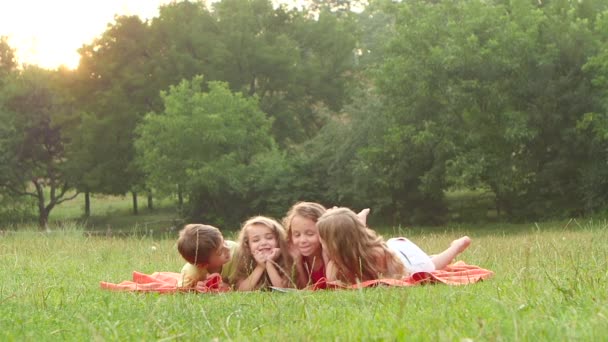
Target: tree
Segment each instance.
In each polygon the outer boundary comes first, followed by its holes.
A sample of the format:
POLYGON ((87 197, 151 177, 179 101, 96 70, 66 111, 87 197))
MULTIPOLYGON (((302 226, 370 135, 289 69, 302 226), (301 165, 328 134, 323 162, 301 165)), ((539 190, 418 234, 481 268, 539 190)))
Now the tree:
POLYGON ((585 212, 591 214, 605 211, 608 200, 608 81, 608 49, 605 44, 608 40, 608 12, 604 11, 593 16, 596 20, 593 26, 593 31, 598 49, 596 53, 589 58, 583 69, 586 75, 592 80, 592 90, 589 94, 598 104, 596 110, 586 113, 579 121, 577 125, 577 133, 588 142, 588 148, 581 152, 588 156, 588 161, 585 165, 581 165, 581 182, 580 187, 582 194, 585 212))
POLYGON ((273 118, 273 136, 282 147, 300 143, 313 136, 324 123, 326 118, 318 115, 316 108, 322 103, 334 110, 339 110, 348 98, 347 81, 354 64, 353 54, 356 30, 350 17, 340 17, 328 11, 321 13, 318 19, 308 18, 306 14, 281 7, 274 9, 271 2, 266 0, 225 0, 214 5, 218 40, 214 46, 211 62, 216 72, 210 77, 228 82, 232 90, 259 97, 261 109, 273 118))
POLYGON ((78 193, 68 194, 71 185, 64 171, 69 161, 65 158, 67 141, 65 131, 70 128, 65 124, 65 117, 70 115, 70 108, 61 97, 58 89, 57 72, 44 70, 34 67, 26 67, 5 89, 4 105, 0 107, 0 120, 4 123, 0 131, 0 159, 0 187, 17 196, 29 196, 36 199, 40 227, 47 229, 49 214, 56 205, 75 197, 78 193))
POLYGON ((109 26, 102 36, 79 50, 81 59, 77 74, 75 89, 77 99, 84 114, 78 134, 75 139, 79 140, 80 151, 74 153, 81 159, 75 172, 81 175, 78 187, 81 191, 114 194, 124 194, 131 191, 133 195, 134 213, 137 213, 137 191, 141 189, 144 177, 134 164, 133 130, 144 114, 153 109, 158 100, 158 89, 154 88, 152 69, 149 62, 150 54, 148 50, 149 32, 148 24, 135 16, 115 17, 115 23, 109 26))
POLYGON ((483 1, 451 2, 412 1, 401 4, 396 20, 397 34, 390 44, 387 57, 378 78, 379 87, 386 96, 390 127, 381 142, 386 148, 377 148, 372 160, 381 165, 390 165, 387 174, 399 179, 413 179, 408 188, 399 188, 402 193, 418 189, 428 194, 435 204, 442 199, 444 190, 453 185, 481 186, 491 189, 496 196, 498 210, 512 219, 528 219, 559 215, 576 215, 581 213, 580 166, 589 160, 579 151, 587 149, 586 139, 576 133, 576 124, 583 114, 596 109, 591 93, 590 81, 581 70, 594 48, 588 19, 580 19, 575 5, 568 1, 568 7, 538 6, 526 1, 488 3, 483 1))
POLYGON ((0 36, 0 87, 2 84, 4 79, 10 75, 15 70, 17 66, 17 62, 15 58, 14 50, 9 46, 7 37, 3 36, 0 36))
POLYGON ((210 82, 208 86, 209 92, 204 92, 203 78, 199 76, 190 81, 183 81, 162 94, 165 110, 161 113, 150 112, 137 129, 138 137, 136 144, 139 157, 139 163, 148 176, 149 185, 156 189, 172 192, 178 187, 188 191, 192 216, 199 219, 204 218, 205 222, 239 222, 249 211, 247 202, 250 198, 251 186, 256 178, 254 171, 259 169, 256 159, 263 155, 272 151, 275 143, 270 133, 271 122, 259 108, 255 97, 245 97, 239 93, 232 93, 224 82, 210 82))

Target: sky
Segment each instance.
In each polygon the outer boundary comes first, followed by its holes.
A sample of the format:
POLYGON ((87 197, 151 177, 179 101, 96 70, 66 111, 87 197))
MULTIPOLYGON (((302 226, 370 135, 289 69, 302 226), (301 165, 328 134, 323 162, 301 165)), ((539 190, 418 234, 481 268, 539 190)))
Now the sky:
POLYGON ((158 16, 158 9, 160 5, 169 3, 173 0, 18 0, 0 0, 0 36, 7 36, 9 45, 16 50, 17 63, 24 64, 34 64, 46 68, 54 69, 62 65, 72 69, 77 68, 79 57, 77 50, 84 44, 88 44, 105 31, 108 24, 113 22, 114 15, 137 15, 143 19, 149 19, 158 16))

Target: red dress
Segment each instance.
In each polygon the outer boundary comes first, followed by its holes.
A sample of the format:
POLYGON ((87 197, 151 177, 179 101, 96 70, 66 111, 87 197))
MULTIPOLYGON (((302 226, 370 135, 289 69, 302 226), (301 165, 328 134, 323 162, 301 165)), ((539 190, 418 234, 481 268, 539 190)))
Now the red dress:
MULTIPOLYGON (((310 274, 310 283, 312 284, 316 284, 320 279, 325 278, 325 266, 323 263, 322 265, 319 269, 315 271, 313 270, 310 274)), ((310 268, 310 267, 307 262, 306 265, 309 270, 310 268)))

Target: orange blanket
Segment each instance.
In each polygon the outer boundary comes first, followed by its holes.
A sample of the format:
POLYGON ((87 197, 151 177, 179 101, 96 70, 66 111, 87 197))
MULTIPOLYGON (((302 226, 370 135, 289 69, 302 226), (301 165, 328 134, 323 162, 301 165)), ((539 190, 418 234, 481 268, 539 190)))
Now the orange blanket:
POLYGON ((222 277, 218 274, 212 274, 208 276, 207 280, 198 282, 197 286, 193 289, 189 288, 181 288, 177 287, 178 280, 182 274, 171 272, 155 272, 150 275, 134 271, 132 281, 127 280, 117 284, 106 282, 100 282, 101 288, 110 290, 121 291, 150 292, 164 293, 185 292, 194 291, 202 293, 217 292, 225 292, 231 290, 226 286, 222 286, 222 277))
POLYGON ((401 287, 408 286, 413 286, 425 284, 442 283, 450 285, 465 285, 475 283, 493 276, 495 274, 491 271, 474 265, 469 265, 461 261, 448 265, 445 269, 428 272, 421 272, 415 273, 408 277, 403 279, 389 279, 391 278, 373 280, 351 285, 345 285, 338 282, 326 282, 323 278, 310 288, 314 290, 321 289, 354 289, 378 286, 397 286, 401 287))
MULTIPOLYGON (((450 285, 463 285, 475 283, 493 276, 492 271, 458 261, 442 270, 430 272, 418 272, 403 280, 393 279, 384 279, 372 280, 352 285, 344 285, 337 282, 327 282, 323 279, 308 288, 308 290, 333 289, 353 289, 377 286, 414 286, 423 284, 442 283, 450 285)), ((101 288, 111 290, 124 291, 169 293, 192 291, 203 293, 213 293, 230 291, 227 287, 222 286, 222 277, 218 274, 212 274, 206 281, 198 283, 195 289, 178 288, 176 284, 181 274, 172 272, 156 272, 150 275, 134 271, 132 281, 124 281, 118 284, 100 282, 101 288)))

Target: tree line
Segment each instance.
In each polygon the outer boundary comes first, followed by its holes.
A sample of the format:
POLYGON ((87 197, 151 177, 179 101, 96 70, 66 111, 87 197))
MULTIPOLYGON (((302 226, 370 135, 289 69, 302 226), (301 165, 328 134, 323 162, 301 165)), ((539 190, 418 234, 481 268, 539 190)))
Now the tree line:
POLYGON ((86 216, 90 213, 90 194, 132 194, 135 211, 140 197, 173 197, 188 219, 230 225, 258 212, 280 217, 293 202, 304 200, 355 207, 371 206, 378 214, 400 223, 439 224, 449 219, 445 194, 450 189, 484 189, 492 193, 499 216, 512 221, 602 213, 608 205, 608 4, 603 1, 470 0, 464 1, 310 1, 306 8, 275 7, 269 0, 223 0, 210 6, 201 1, 176 2, 160 7, 158 16, 145 22, 136 16, 117 16, 101 35, 81 48, 79 68, 48 70, 18 63, 5 37, 0 42, 0 219, 18 220, 34 202, 43 228, 53 207, 84 192, 86 216))

